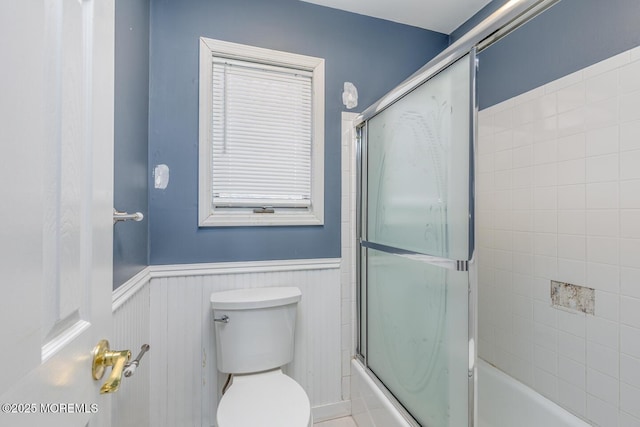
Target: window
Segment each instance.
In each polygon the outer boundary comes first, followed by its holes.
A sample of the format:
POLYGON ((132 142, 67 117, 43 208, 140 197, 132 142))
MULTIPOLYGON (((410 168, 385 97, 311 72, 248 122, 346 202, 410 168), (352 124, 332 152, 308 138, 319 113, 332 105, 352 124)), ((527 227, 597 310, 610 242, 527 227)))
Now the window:
POLYGON ((209 39, 200 38, 199 189, 199 226, 291 225, 323 225, 324 205, 324 59, 317 58, 209 39))

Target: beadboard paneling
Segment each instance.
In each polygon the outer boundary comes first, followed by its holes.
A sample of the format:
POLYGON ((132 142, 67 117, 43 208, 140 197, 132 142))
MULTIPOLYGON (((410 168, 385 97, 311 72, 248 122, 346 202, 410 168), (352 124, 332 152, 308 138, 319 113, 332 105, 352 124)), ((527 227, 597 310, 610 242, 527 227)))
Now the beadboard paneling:
MULTIPOLYGON (((136 357, 142 344, 150 343, 150 303, 149 276, 146 270, 121 286, 118 292, 114 293, 113 310, 113 333, 109 343, 113 349, 130 349, 132 353, 132 359, 136 357)), ((157 351, 152 344, 149 351, 142 359, 134 375, 128 378, 124 378, 119 391, 112 396, 112 425, 119 426, 149 427, 150 404, 149 397, 150 361, 149 354, 157 351)))
MULTIPOLYGON (((151 392, 151 426, 214 426, 219 395, 224 379, 216 370, 215 343, 210 305, 210 294, 217 291, 255 287, 276 286, 298 286, 302 292, 302 299, 299 305, 296 332, 295 360, 284 370, 303 386, 310 398, 312 407, 324 408, 313 415, 327 414, 327 406, 333 405, 343 410, 341 391, 342 376, 341 363, 341 301, 339 260, 292 261, 211 264, 194 269, 189 266, 152 266, 151 295, 151 339, 158 351, 150 354, 152 363, 151 392)), ((331 417, 330 413, 321 417, 331 417)))

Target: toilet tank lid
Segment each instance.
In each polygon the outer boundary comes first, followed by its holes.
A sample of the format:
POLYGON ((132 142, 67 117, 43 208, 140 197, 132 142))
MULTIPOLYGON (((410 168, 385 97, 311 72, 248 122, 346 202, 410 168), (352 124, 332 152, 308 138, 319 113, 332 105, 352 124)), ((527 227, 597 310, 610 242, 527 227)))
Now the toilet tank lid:
POLYGON ((281 306, 296 303, 301 299, 301 291, 296 287, 265 287, 263 288, 253 288, 232 290, 212 293, 210 298, 212 309, 227 310, 237 310, 281 306))

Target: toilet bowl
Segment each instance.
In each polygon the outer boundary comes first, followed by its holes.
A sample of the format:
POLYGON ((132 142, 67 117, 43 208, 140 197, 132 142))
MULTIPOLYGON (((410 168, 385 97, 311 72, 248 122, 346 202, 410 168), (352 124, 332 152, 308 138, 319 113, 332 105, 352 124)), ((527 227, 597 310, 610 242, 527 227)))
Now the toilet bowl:
POLYGON ((291 378, 284 374, 280 369, 270 371, 252 374, 234 376, 233 383, 223 396, 219 404, 217 414, 218 427, 312 427, 312 418, 309 400, 303 388, 291 378))
POLYGON ((219 402, 216 416, 218 427, 309 427, 313 423, 310 403, 305 391, 295 380, 285 374, 281 368, 294 360, 294 337, 297 305, 302 293, 295 287, 267 287, 218 292, 210 295, 215 328, 216 362, 219 372, 231 374, 231 383, 219 402))

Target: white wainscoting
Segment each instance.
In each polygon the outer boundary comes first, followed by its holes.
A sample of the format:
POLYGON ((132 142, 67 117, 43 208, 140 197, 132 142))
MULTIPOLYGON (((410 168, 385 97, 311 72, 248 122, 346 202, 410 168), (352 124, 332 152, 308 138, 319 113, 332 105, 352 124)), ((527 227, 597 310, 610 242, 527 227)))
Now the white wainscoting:
MULTIPOLYGON (((113 313, 114 323, 112 336, 110 340, 111 347, 118 350, 130 349, 132 353, 132 359, 136 357, 142 344, 150 343, 150 291, 149 286, 150 276, 146 268, 117 289, 113 294, 113 313)), ((112 426, 126 426, 147 427, 151 425, 149 420, 150 412, 149 390, 150 382, 150 360, 148 352, 143 358, 134 375, 128 378, 124 378, 119 391, 112 396, 112 426)), ((150 352, 157 351, 152 344, 150 352)))
POLYGON ((212 292, 241 288, 275 286, 298 286, 303 293, 299 307, 296 334, 296 346, 294 362, 285 370, 304 387, 310 398, 316 422, 350 414, 350 401, 342 401, 341 338, 341 306, 340 259, 323 259, 318 260, 296 260, 162 266, 150 266, 151 281, 150 294, 151 351, 148 360, 151 366, 150 393, 151 423, 154 427, 193 426, 215 426, 215 415, 221 387, 225 378, 217 372, 210 296, 212 292))

